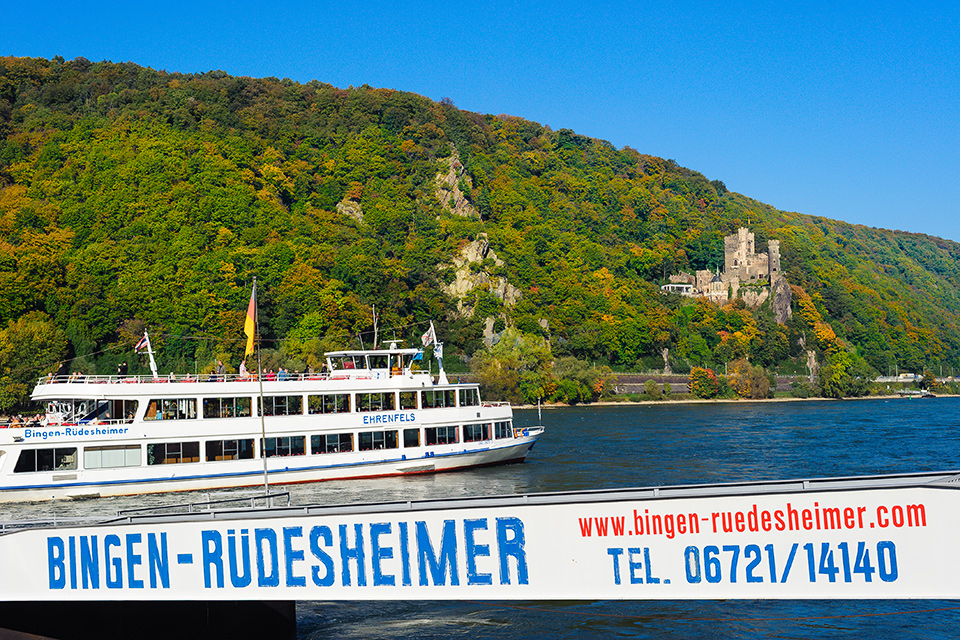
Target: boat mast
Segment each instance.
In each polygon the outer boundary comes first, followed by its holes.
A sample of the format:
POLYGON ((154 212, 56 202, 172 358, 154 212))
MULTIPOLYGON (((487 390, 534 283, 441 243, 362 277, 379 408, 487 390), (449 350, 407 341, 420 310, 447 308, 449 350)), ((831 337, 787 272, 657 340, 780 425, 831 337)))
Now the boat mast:
MULTIPOLYGON (((265 422, 265 406, 263 390, 263 377, 260 342, 259 319, 258 307, 256 297, 256 276, 254 276, 253 287, 250 304, 248 311, 248 318, 249 320, 252 312, 253 327, 252 327, 255 340, 257 360, 257 376, 259 387, 259 411, 261 419, 261 457, 263 461, 263 474, 265 495, 269 494, 268 470, 267 466, 265 422)), ((245 353, 244 357, 249 354, 249 341, 248 343, 248 349, 245 353)))
MULTIPOLYGON (((159 377, 157 367, 155 360, 154 355, 147 331, 145 329, 144 334, 143 342, 145 342, 145 346, 148 354, 150 367, 154 379, 157 379, 159 377)), ((135 353, 137 349, 135 346, 135 353)))
POLYGON ((443 366, 443 343, 437 339, 436 332, 432 320, 431 320, 429 329, 421 338, 424 349, 432 343, 434 346, 434 354, 438 362, 439 367, 438 382, 440 384, 446 385, 448 382, 443 366))
POLYGON ((436 341, 434 350, 435 356, 438 362, 439 369, 438 376, 438 384, 447 385, 448 381, 443 365, 443 342, 436 341))

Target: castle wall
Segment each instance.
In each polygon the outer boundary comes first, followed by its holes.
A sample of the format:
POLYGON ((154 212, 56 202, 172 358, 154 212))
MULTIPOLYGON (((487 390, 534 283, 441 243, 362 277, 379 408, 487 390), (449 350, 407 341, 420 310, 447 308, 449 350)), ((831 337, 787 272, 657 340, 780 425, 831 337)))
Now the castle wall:
MULTIPOLYGON (((670 276, 670 282, 675 284, 684 283, 692 283, 694 291, 693 295, 701 296, 721 305, 740 295, 741 285, 766 281, 770 288, 759 291, 753 288, 743 291, 742 297, 748 306, 758 306, 776 292, 775 298, 783 298, 782 289, 787 289, 785 317, 789 317, 789 287, 784 287, 780 281, 784 280, 780 260, 779 241, 771 239, 768 243, 768 252, 758 254, 755 250, 755 235, 744 227, 739 227, 736 233, 724 237, 724 269, 722 273, 715 273, 709 270, 699 270, 693 275, 683 272, 678 276, 670 276)), ((780 316, 785 314, 779 312, 777 322, 783 322, 780 316)))

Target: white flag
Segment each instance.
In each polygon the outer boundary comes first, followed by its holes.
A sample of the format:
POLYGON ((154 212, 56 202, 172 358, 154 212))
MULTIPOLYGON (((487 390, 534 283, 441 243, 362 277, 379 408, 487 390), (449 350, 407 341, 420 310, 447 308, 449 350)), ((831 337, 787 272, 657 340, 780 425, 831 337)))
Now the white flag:
POLYGON ((421 336, 423 347, 427 347, 431 344, 436 343, 437 341, 435 330, 432 321, 431 321, 429 330, 421 336))

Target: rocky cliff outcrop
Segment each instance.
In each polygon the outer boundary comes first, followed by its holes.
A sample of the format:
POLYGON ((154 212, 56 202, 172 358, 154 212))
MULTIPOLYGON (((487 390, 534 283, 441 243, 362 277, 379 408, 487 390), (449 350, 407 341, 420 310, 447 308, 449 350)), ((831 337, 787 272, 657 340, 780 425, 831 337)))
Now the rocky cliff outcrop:
POLYGON ((478 267, 486 260, 491 260, 497 267, 504 264, 490 248, 486 234, 482 233, 473 241, 465 245, 458 256, 454 258, 452 267, 455 271, 454 280, 445 288, 445 292, 457 300, 458 313, 463 316, 472 316, 473 308, 464 302, 464 296, 477 288, 486 288, 506 306, 513 306, 521 298, 521 291, 507 282, 505 278, 491 275, 486 271, 478 267))
POLYGON ((364 219, 363 212, 359 203, 353 200, 345 198, 345 199, 338 203, 336 207, 338 213, 349 216, 357 221, 357 222, 362 223, 364 219))
POLYGON ((772 301, 771 306, 776 322, 780 324, 785 324, 792 314, 791 305, 792 295, 790 286, 785 277, 777 278, 772 287, 772 301))
POLYGON ((436 194, 440 204, 447 207, 457 215, 475 217, 479 217, 479 213, 469 200, 467 196, 461 188, 461 182, 468 190, 472 188, 471 179, 460 162, 459 153, 455 146, 451 144, 454 153, 448 158, 441 161, 445 168, 436 177, 436 194))

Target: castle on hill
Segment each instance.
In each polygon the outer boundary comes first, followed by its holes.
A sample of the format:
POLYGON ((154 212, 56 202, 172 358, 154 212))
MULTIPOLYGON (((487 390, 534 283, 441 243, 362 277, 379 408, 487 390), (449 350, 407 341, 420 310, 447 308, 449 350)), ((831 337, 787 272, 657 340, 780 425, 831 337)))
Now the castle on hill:
POLYGON ((736 233, 724 237, 724 271, 699 270, 694 274, 683 272, 669 276, 669 283, 662 286, 662 291, 677 293, 690 297, 702 297, 721 305, 741 297, 748 306, 757 307, 773 295, 777 322, 785 322, 790 312, 790 290, 782 271, 780 261, 779 240, 769 240, 766 253, 757 253, 754 234, 742 226, 736 233))

